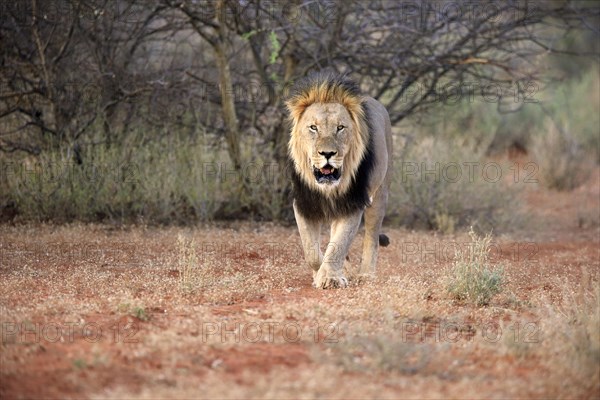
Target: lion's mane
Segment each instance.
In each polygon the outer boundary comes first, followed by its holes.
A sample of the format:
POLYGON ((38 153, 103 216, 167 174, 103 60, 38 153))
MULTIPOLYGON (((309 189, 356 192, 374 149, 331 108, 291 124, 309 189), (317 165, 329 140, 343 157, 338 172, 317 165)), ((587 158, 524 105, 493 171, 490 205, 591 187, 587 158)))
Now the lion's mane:
POLYGON ((369 109, 361 94, 357 85, 344 77, 331 74, 316 73, 300 81, 292 88, 286 104, 290 114, 291 134, 288 149, 289 158, 292 164, 290 169, 293 186, 293 195, 299 212, 307 219, 319 221, 327 221, 353 213, 369 204, 368 184, 370 174, 374 165, 374 158, 369 109), (344 156, 344 164, 342 178, 348 181, 341 191, 332 191, 324 192, 316 188, 312 168, 306 161, 309 149, 296 132, 300 129, 299 122, 306 108, 315 103, 338 103, 344 106, 350 115, 354 125, 354 135, 350 141, 348 150, 344 156))

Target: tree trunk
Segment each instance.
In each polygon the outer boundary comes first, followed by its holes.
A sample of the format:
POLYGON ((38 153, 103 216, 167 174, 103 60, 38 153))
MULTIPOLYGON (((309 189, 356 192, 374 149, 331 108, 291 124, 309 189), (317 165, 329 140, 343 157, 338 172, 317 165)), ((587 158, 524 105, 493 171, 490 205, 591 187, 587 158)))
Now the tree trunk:
POLYGON ((234 91, 229 64, 227 59, 229 46, 227 44, 228 37, 227 32, 227 26, 223 20, 225 13, 223 1, 219 1, 217 8, 217 15, 220 20, 218 31, 218 39, 214 46, 218 70, 222 109, 225 127, 225 136, 229 154, 235 169, 240 168, 242 164, 240 148, 239 125, 236 113, 234 91))
MULTIPOLYGON (((296 46, 293 40, 288 45, 286 51, 283 55, 284 73, 282 85, 278 88, 276 100, 275 104, 279 107, 284 98, 286 88, 290 85, 292 78, 295 74, 298 61, 294 55, 296 46)), ((280 165, 285 165, 287 158, 287 152, 289 136, 287 118, 284 118, 275 131, 273 145, 275 154, 275 158, 280 165)), ((293 33, 297 28, 299 19, 291 17, 299 14, 299 1, 293 1, 286 9, 284 13, 285 20, 290 21, 291 27, 293 33)))

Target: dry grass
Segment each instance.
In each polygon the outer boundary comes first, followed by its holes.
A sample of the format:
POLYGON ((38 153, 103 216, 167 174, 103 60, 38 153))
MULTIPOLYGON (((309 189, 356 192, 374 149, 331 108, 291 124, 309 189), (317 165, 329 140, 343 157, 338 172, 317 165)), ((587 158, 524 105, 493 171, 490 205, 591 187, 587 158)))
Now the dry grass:
POLYGON ((410 142, 399 146, 403 152, 395 163, 395 170, 388 210, 388 218, 393 222, 405 226, 434 230, 451 235, 455 230, 473 226, 480 231, 506 231, 513 228, 521 218, 517 185, 507 185, 500 177, 507 173, 500 164, 486 162, 483 151, 476 146, 451 140, 428 137, 416 142, 410 142))
POLYGON ((498 267, 492 267, 489 261, 489 255, 492 238, 491 234, 487 234, 483 237, 479 237, 471 228, 469 235, 472 241, 466 248, 460 248, 456 251, 454 263, 451 270, 448 285, 448 290, 451 295, 458 300, 469 301, 479 306, 488 305, 492 297, 500 292, 504 283, 503 272, 502 268, 498 267))
MULTIPOLYGON (((2 397, 179 398, 326 398, 559 397, 594 397, 600 393, 597 383, 598 349, 598 258, 595 241, 583 240, 563 253, 539 249, 536 267, 504 255, 506 291, 490 299, 487 307, 455 302, 447 297, 447 273, 456 260, 431 253, 434 244, 470 243, 473 239, 462 233, 440 237, 400 230, 386 230, 392 244, 381 251, 378 275, 372 282, 354 285, 345 290, 318 291, 311 287, 311 275, 299 252, 299 238, 295 229, 271 225, 242 224, 229 227, 116 229, 100 225, 0 227, 2 250, 0 299, 3 334, 1 359, 2 397), (51 324, 74 327, 73 339, 63 335, 63 341, 50 342, 40 332, 51 324), (98 341, 82 334, 82 326, 93 323, 103 331, 98 341), (11 328, 23 323, 31 333, 39 331, 42 336, 13 334, 11 328), (570 266, 575 263, 589 266, 587 276, 570 266), (421 252, 412 251, 415 245, 424 246, 421 252), (513 302, 506 293, 515 294, 513 302)), ((351 262, 359 260, 360 240, 351 248, 351 262)), ((513 249, 511 238, 504 238, 503 248, 513 249)))
POLYGON ((196 252, 196 243, 192 240, 187 240, 182 234, 178 234, 178 252, 177 256, 178 272, 180 280, 180 290, 184 293, 193 293, 197 288, 202 286, 201 276, 199 270, 203 267, 199 265, 198 256, 196 252))
POLYGON ((578 386, 585 389, 590 393, 598 392, 600 388, 600 285, 596 279, 592 280, 585 270, 578 284, 559 283, 558 286, 561 292, 561 303, 548 308, 544 324, 546 331, 544 339, 544 347, 540 354, 548 352, 554 356, 546 360, 549 367, 554 363, 561 368, 555 368, 556 379, 570 379, 578 386))

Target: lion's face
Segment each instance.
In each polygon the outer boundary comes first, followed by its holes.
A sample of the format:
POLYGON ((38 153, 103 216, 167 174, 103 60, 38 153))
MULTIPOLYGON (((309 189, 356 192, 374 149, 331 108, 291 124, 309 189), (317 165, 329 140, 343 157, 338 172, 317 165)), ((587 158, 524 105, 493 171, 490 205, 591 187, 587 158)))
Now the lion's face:
POLYGON ((340 182, 344 165, 344 160, 349 140, 352 136, 352 122, 348 111, 341 105, 336 103, 322 104, 318 103, 308 107, 299 122, 299 132, 302 136, 302 140, 306 142, 308 162, 314 176, 315 183, 326 189, 337 186, 340 182))
POLYGON ((306 182, 311 186, 325 192, 338 190, 348 185, 351 177, 355 172, 357 162, 352 161, 348 167, 351 171, 347 171, 345 163, 349 151, 353 147, 352 139, 356 138, 355 123, 347 109, 339 103, 314 103, 306 108, 296 125, 292 139, 295 145, 292 149, 296 163, 303 163, 296 166, 306 182))
POLYGON ((347 193, 350 188, 367 150, 367 146, 370 139, 369 129, 363 106, 364 98, 359 94, 358 87, 349 81, 326 76, 318 76, 312 80, 300 81, 292 90, 291 96, 286 102, 292 124, 291 136, 288 146, 289 154, 294 163, 296 172, 305 184, 314 191, 319 191, 332 201, 347 193))

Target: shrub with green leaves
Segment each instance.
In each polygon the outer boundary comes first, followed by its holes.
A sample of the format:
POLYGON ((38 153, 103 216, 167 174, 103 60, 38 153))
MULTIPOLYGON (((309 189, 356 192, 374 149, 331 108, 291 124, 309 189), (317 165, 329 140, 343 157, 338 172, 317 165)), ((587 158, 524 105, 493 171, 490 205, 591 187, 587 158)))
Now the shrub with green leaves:
POLYGON ((586 153, 583 147, 569 130, 559 126, 547 119, 545 132, 539 134, 534 137, 532 149, 534 158, 539 168, 541 181, 547 188, 565 191, 572 190, 579 186, 589 178, 591 161, 586 157, 586 153))
POLYGON ((465 249, 459 249, 456 251, 454 264, 453 264, 447 288, 452 297, 458 300, 472 303, 478 306, 488 305, 493 296, 501 292, 505 280, 503 274, 503 270, 500 266, 495 268, 490 265, 488 255, 492 238, 490 234, 480 237, 471 229, 469 233, 472 240, 469 247, 465 249))

